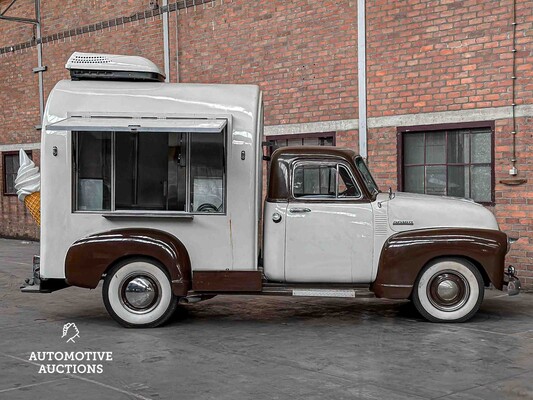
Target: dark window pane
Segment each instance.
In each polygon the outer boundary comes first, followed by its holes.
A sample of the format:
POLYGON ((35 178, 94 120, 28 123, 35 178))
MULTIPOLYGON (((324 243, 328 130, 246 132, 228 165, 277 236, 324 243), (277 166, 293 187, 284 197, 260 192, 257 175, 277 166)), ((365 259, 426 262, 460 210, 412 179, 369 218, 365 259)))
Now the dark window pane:
POLYGON ((168 171, 167 167, 168 147, 168 142, 169 134, 165 133, 139 133, 138 139, 137 180, 137 207, 152 210, 166 210, 166 191, 168 183, 168 171))
POLYGON ((17 175, 12 174, 8 174, 5 176, 6 182, 6 194, 15 194, 16 192, 15 188, 14 187, 14 183, 16 176, 17 175))
POLYGON ((492 159, 491 154, 491 132, 486 132, 474 133, 474 131, 471 135, 471 151, 472 163, 490 163, 492 159))
POLYGON ((302 168, 303 176, 303 182, 302 195, 312 195, 321 193, 321 184, 320 167, 308 167, 306 168, 302 168))
POLYGON ((16 170, 15 168, 19 169, 18 168, 18 155, 14 155, 8 154, 9 155, 5 155, 5 162, 6 174, 11 174, 15 172, 16 170))
POLYGON ((325 146, 333 146, 333 138, 332 136, 328 136, 330 137, 320 138, 320 145, 325 146))
POLYGON ((469 180, 469 166, 448 166, 448 195, 458 197, 470 197, 469 180))
POLYGON ((441 164, 445 163, 445 143, 446 137, 444 132, 437 132, 433 133, 426 133, 426 164, 441 164))
POLYGON ((454 131, 448 133, 448 152, 447 159, 448 163, 469 163, 469 140, 468 131, 454 131))
POLYGON ((336 166, 306 165, 296 167, 294 174, 293 191, 294 197, 314 197, 318 196, 323 197, 335 197, 336 183, 336 166))
POLYGON ((471 196, 475 201, 480 202, 491 202, 491 166, 481 166, 473 165, 471 167, 472 181, 471 196))
POLYGON ((78 144, 76 157, 77 167, 77 200, 76 209, 85 211, 96 210, 110 210, 111 200, 111 132, 78 132, 77 137, 78 144))
POLYGON ((404 164, 424 164, 424 133, 410 133, 404 135, 404 164))
POLYGON ((186 145, 185 134, 171 133, 129 133, 117 132, 115 149, 116 159, 116 180, 115 203, 116 209, 166 210, 178 211, 184 211, 186 200, 186 145))
POLYGON ((347 169, 343 166, 339 165, 338 189, 338 198, 358 197, 360 196, 360 192, 347 169))
POLYGON ((426 194, 435 195, 446 195, 446 166, 426 166, 426 194))
POLYGON ((115 207, 118 209, 123 209, 135 203, 135 184, 137 171, 135 167, 136 159, 136 152, 137 134, 133 133, 117 132, 115 136, 115 168, 116 172, 115 183, 115 207))
POLYGON ((192 211, 197 212, 224 212, 224 135, 220 134, 201 134, 191 134, 191 201, 192 211))
POLYGON ((420 154, 413 154, 412 149, 420 148, 420 138, 408 133, 403 134, 404 148, 404 190, 413 192, 471 198, 479 202, 490 202, 492 194, 492 168, 490 164, 492 160, 492 133, 490 129, 482 128, 478 129, 463 129, 447 131, 418 133, 425 136, 425 142, 423 148, 425 159, 421 164, 425 165, 424 175, 421 169, 410 168, 409 162, 416 163, 421 160, 420 154))
POLYGON ((424 193, 424 166, 414 166, 410 167, 405 167, 405 175, 404 179, 405 183, 405 191, 407 192, 420 193, 424 193))
POLYGON ((166 209, 176 211, 185 211, 187 199, 186 187, 187 175, 187 139, 186 134, 178 133, 169 133, 167 155, 168 183, 167 190, 166 209))
POLYGON ((356 167, 362 176, 369 192, 372 194, 379 193, 379 189, 374 179, 369 170, 362 157, 356 157, 355 160, 356 167))

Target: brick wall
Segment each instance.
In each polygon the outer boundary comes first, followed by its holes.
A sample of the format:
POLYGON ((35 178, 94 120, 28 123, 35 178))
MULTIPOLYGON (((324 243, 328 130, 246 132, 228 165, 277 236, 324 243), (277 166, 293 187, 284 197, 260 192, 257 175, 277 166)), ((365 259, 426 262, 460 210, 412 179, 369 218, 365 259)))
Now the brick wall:
MULTIPOLYGON (((518 177, 530 179, 526 185, 507 186, 498 182, 507 178, 511 155, 511 120, 496 112, 511 103, 512 47, 512 0, 480 1, 375 0, 367 3, 368 114, 369 118, 368 147, 369 163, 380 185, 397 189, 397 125, 379 119, 401 115, 422 116, 437 112, 460 112, 465 122, 485 108, 489 119, 495 120, 495 212, 502 229, 521 237, 508 259, 517 265, 528 286, 533 286, 533 183, 530 178, 533 167, 532 115, 517 118, 517 157, 518 177)), ((352 120, 357 118, 357 13, 355 0, 336 0, 287 2, 282 0, 263 1, 231 0, 207 2, 187 0, 176 3, 169 17, 171 58, 170 79, 186 82, 258 83, 264 91, 266 125, 314 123, 322 121, 352 120)), ((138 15, 149 11, 148 0, 112 1, 50 0, 42 3, 43 36, 54 35, 44 44, 45 92, 49 93, 55 82, 68 76, 63 64, 74 50, 132 54, 148 57, 163 68, 162 23, 159 15, 146 18, 138 15), (112 26, 103 22, 118 18, 112 26), (78 29, 73 35, 60 34, 78 29)), ((38 122, 37 78, 30 70, 36 66, 36 47, 30 47, 0 55, 0 144, 39 142, 39 133, 33 128, 38 122)), ((532 0, 517 0, 516 104, 522 107, 533 103, 532 0)), ((0 235, 38 235, 21 223, 28 221, 24 209, 12 198, 1 197, 0 235)), ((0 47, 31 41, 33 33, 31 26, 0 21, 0 47)), ((351 129, 337 132, 337 145, 358 149, 358 131, 351 129)), ((33 0, 18 0, 8 14, 33 17, 33 0)), ((1 11, 10 1, 0 0, 1 11)))
MULTIPOLYGON (((200 12, 181 13, 178 19, 180 72, 181 81, 189 82, 257 83, 264 90, 265 124, 288 124, 301 122, 353 118, 357 116, 356 41, 356 14, 355 1, 307 1, 289 2, 280 0, 259 2, 241 0, 229 2, 224 2, 224 6, 206 7, 200 12)), ((170 37, 176 37, 173 31, 170 37)))

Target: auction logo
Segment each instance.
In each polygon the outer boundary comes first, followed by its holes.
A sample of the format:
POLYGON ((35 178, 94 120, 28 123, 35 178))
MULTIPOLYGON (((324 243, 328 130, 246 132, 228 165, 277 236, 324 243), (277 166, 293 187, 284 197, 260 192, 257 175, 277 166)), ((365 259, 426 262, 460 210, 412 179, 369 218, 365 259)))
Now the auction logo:
MULTIPOLYGON (((80 349, 79 351, 32 351, 29 357, 29 361, 39 362, 39 374, 51 374, 55 373, 62 374, 99 374, 103 373, 105 364, 113 361, 113 353, 110 351, 84 351, 80 349)), ((69 342, 75 343, 75 338, 80 338, 79 331, 75 323, 70 322, 63 325, 61 338, 69 342)))
POLYGON ((72 335, 74 332, 73 336, 69 337, 66 342, 70 342, 75 343, 75 338, 78 337, 79 339, 79 331, 75 323, 65 323, 63 327, 63 332, 61 338, 65 338, 70 330, 72 335))

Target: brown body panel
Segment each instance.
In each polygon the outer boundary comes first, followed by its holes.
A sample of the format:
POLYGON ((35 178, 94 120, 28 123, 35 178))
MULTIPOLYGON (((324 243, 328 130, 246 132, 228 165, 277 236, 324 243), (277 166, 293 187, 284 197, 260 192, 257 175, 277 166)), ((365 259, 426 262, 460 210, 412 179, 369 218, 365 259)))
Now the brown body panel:
POLYGON ((65 271, 68 284, 88 288, 95 288, 105 272, 113 265, 120 260, 132 257, 147 257, 159 261, 167 270, 171 278, 173 291, 176 296, 185 296, 191 287, 191 267, 188 252, 182 243, 175 237, 167 233, 158 230, 139 228, 129 228, 110 231, 92 235, 77 241, 69 248, 65 262, 65 271))
POLYGON ((260 271, 199 271, 193 273, 193 290, 197 292, 262 292, 262 277, 260 271))
POLYGON ((501 231, 464 228, 435 228, 402 232, 391 236, 386 242, 383 247, 380 258, 377 277, 371 288, 378 298, 405 299, 410 297, 413 287, 420 272, 427 263, 437 258, 452 257, 461 257, 467 259, 479 268, 487 285, 491 283, 500 290, 503 288, 504 261, 507 248, 507 235, 501 231))

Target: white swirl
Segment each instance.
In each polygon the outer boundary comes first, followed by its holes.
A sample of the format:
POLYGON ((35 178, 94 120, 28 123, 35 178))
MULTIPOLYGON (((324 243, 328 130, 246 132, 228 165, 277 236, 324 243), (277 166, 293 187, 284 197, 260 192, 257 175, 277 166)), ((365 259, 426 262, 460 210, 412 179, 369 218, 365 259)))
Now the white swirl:
POLYGON ((35 164, 27 155, 25 151, 21 149, 19 152, 19 167, 17 176, 15 180, 15 187, 19 200, 23 201, 26 196, 32 193, 40 191, 40 177, 39 168, 35 166, 35 164))

